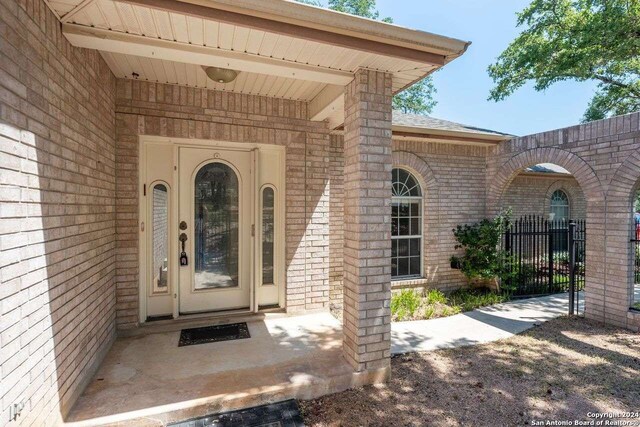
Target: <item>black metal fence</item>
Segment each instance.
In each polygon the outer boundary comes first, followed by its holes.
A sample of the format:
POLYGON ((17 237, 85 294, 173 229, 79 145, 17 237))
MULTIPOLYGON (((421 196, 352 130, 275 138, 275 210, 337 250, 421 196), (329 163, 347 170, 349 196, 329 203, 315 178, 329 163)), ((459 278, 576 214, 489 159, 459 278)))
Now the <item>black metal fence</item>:
MULTIPOLYGON (((571 291, 572 286, 576 293, 584 288, 586 227, 585 220, 567 221, 550 221, 542 217, 528 216, 514 221, 504 234, 502 241, 503 248, 507 253, 506 272, 502 287, 518 297, 539 296, 571 291)), ((578 301, 572 298, 572 305, 577 306, 578 301)))

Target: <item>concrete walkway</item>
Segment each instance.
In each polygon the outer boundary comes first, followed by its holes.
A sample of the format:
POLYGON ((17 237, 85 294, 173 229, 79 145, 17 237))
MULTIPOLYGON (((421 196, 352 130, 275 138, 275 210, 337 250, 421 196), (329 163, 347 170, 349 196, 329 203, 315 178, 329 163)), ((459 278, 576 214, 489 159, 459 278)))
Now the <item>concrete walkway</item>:
MULTIPOLYGON (((568 313, 568 293, 542 297, 508 302, 471 311, 444 318, 418 321, 398 322, 392 323, 391 333, 392 343, 391 354, 428 351, 444 348, 449 348, 484 343, 510 337, 526 330, 540 323, 568 313)), ((582 312, 583 294, 580 294, 580 312, 582 312)))

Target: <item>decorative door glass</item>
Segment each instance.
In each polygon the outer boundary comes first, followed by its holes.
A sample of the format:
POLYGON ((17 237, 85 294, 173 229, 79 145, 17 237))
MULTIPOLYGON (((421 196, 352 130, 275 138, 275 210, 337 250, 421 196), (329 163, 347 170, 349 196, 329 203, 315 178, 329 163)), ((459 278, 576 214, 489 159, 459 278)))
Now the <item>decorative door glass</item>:
POLYGON ((263 191, 262 222, 262 284, 267 285, 274 284, 274 222, 275 194, 273 188, 267 186, 263 191))
POLYGON ((152 254, 152 293, 164 293, 168 292, 168 237, 169 231, 168 226, 169 198, 167 186, 160 183, 153 186, 152 195, 152 254))
POLYGON ((238 179, 234 171, 224 163, 210 163, 201 168, 198 172, 195 179, 195 238, 194 245, 195 289, 209 289, 238 287, 239 225, 239 186, 238 179))

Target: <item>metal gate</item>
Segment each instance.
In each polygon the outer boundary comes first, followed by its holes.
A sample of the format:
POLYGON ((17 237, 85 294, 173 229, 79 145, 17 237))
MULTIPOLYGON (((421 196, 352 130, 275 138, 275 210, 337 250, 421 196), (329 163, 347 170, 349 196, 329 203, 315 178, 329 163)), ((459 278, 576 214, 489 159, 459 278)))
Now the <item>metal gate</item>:
POLYGON ((505 278, 502 287, 516 297, 530 297, 569 292, 570 306, 569 314, 575 314, 579 305, 579 291, 584 289, 585 271, 586 222, 582 220, 560 221, 551 221, 542 217, 526 216, 512 222, 503 235, 502 246, 506 253, 505 278))

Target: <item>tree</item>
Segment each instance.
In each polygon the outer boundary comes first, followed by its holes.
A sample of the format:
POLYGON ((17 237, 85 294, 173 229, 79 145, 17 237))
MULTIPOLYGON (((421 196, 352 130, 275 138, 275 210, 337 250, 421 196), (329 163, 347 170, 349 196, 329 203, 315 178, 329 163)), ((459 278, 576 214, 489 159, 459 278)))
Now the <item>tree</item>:
MULTIPOLYGON (((376 10, 376 0, 328 0, 328 7, 333 10, 359 16, 376 20, 379 18, 379 11, 376 10)), ((388 23, 393 23, 393 18, 386 17, 381 20, 388 23)))
MULTIPOLYGON (((431 76, 427 76, 395 96, 393 100, 393 108, 405 113, 428 114, 432 112, 437 102, 434 98, 436 91, 431 76)), ((328 0, 328 8, 337 11, 376 20, 379 19, 380 14, 376 7, 376 0, 328 0)), ((296 0, 299 2, 324 8, 324 4, 319 0, 296 0)), ((381 20, 391 24, 394 20, 389 17, 386 17, 381 20)))
POLYGON ((437 103, 434 98, 434 96, 437 91, 430 76, 423 79, 396 95, 393 99, 393 108, 401 111, 405 113, 424 114, 430 114, 437 103))
POLYGON ((494 79, 495 87, 491 90, 489 99, 500 102, 526 83, 532 81, 536 90, 541 91, 560 81, 572 80, 581 82, 590 80, 598 82, 598 89, 584 113, 583 121, 589 121, 640 110, 640 0, 534 0, 525 10, 518 14, 517 25, 525 30, 517 37, 488 69, 489 75, 494 79))

